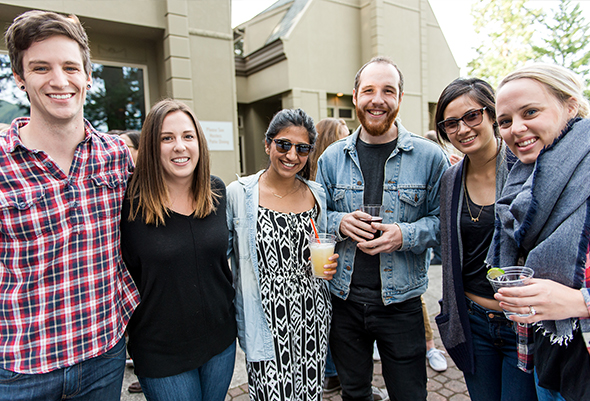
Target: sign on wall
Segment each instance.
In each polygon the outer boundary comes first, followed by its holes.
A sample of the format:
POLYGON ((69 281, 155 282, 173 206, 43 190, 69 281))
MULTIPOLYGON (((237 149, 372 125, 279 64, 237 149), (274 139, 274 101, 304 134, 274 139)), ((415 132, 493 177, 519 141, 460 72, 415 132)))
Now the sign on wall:
POLYGON ((204 131, 205 136, 207 140, 209 149, 211 151, 234 151, 233 134, 232 122, 204 121, 199 121, 204 131))

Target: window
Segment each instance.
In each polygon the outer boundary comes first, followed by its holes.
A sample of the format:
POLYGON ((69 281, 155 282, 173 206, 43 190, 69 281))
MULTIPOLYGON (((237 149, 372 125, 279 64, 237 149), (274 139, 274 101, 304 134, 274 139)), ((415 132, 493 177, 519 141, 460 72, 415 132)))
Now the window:
POLYGON ((346 120, 350 120, 354 119, 353 114, 353 109, 351 108, 339 108, 338 111, 338 117, 346 120))

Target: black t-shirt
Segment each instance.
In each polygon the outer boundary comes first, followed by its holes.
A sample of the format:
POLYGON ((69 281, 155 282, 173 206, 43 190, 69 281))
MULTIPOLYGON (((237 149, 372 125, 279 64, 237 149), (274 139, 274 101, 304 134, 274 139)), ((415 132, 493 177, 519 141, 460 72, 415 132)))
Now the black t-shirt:
POLYGON ((493 299, 494 291, 486 277, 487 269, 484 262, 494 233, 494 205, 488 205, 483 207, 472 202, 468 195, 467 191, 465 191, 462 208, 461 217, 461 234, 463 249, 463 268, 462 272, 463 276, 464 291, 489 299, 493 299), (478 219, 478 221, 473 222, 471 217, 478 219), (472 214, 470 216, 467 201, 472 214))
POLYGON ((216 211, 201 219, 172 212, 165 219, 165 225, 145 224, 140 211, 135 221, 129 222, 129 200, 124 201, 121 222, 121 244, 123 259, 140 292, 141 302, 133 314, 128 326, 129 339, 128 350, 133 359, 136 375, 155 378, 171 376, 196 369, 232 344, 237 334, 232 277, 226 255, 229 235, 226 220, 226 201, 225 186, 219 178, 212 177, 211 188, 217 188, 222 195, 216 211))
MULTIPOLYGON (((363 204, 382 204, 385 163, 397 145, 397 139, 384 144, 368 144, 362 141, 359 136, 356 146, 364 181, 363 204)), ((351 281, 349 299, 355 302, 376 305, 383 305, 381 290, 380 263, 380 255, 369 255, 357 249, 355 254, 354 269, 351 281)))

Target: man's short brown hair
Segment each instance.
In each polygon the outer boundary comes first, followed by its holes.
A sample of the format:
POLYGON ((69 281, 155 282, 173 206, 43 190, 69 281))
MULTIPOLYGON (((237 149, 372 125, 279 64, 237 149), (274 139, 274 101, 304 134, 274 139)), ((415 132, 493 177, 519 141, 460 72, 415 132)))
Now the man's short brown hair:
POLYGON ((79 45, 85 71, 88 76, 91 71, 90 53, 87 35, 78 18, 74 15, 67 16, 51 12, 35 10, 31 10, 16 17, 4 35, 5 42, 8 49, 13 72, 23 79, 23 66, 22 62, 24 52, 35 42, 41 41, 55 35, 63 35, 75 41, 79 45))
POLYGON ((371 64, 376 63, 380 63, 392 65, 395 68, 399 75, 399 90, 398 97, 403 93, 404 87, 404 79, 403 75, 401 71, 395 62, 393 62, 390 58, 383 56, 377 56, 372 58, 369 62, 366 63, 360 68, 355 76, 354 85, 354 89, 355 93, 357 92, 360 84, 360 78, 361 74, 366 67, 371 64))

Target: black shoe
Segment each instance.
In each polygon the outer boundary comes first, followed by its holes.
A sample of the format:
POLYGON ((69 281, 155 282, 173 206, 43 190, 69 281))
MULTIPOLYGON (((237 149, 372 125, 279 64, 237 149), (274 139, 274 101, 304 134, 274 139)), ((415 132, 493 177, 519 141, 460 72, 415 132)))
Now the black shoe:
POLYGON ((128 390, 129 393, 142 393, 142 389, 140 383, 137 381, 129 385, 128 390))
POLYGON ((332 377, 326 377, 324 380, 324 386, 323 384, 324 393, 331 393, 341 389, 340 381, 339 380, 338 376, 334 376, 332 377))

